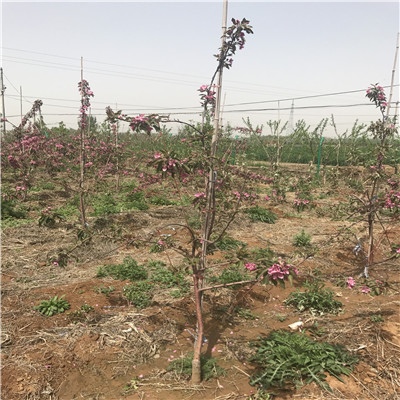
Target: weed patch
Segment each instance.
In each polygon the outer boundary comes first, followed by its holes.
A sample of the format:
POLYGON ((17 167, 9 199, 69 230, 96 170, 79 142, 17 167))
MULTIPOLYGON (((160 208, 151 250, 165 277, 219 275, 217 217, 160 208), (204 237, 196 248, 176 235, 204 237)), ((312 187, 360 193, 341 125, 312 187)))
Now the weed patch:
POLYGON ((300 312, 309 311, 314 315, 321 315, 325 313, 336 314, 340 311, 343 304, 335 299, 334 298, 334 292, 330 289, 324 287, 324 284, 318 281, 311 282, 313 283, 306 282, 304 286, 306 288, 305 292, 301 292, 298 290, 290 294, 287 300, 283 301, 286 305, 293 306, 300 312))
POLYGON ((250 380, 250 384, 259 386, 265 389, 272 387, 299 387, 314 382, 321 386, 324 390, 333 391, 325 380, 328 373, 343 382, 339 375, 343 374, 348 376, 353 371, 353 365, 357 363, 358 359, 347 351, 343 346, 326 343, 319 343, 314 341, 304 334, 300 334, 283 331, 276 331, 271 333, 268 337, 259 339, 258 341, 252 344, 256 349, 256 354, 250 359, 260 367, 259 372, 252 376, 250 380))

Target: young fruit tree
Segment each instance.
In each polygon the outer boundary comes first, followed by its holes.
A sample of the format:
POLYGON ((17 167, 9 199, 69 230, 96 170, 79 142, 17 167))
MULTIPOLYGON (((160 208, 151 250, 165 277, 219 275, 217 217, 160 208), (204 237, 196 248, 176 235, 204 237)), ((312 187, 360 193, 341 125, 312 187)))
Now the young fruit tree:
MULTIPOLYGON (((169 152, 157 152, 154 156, 154 165, 158 171, 162 171, 166 177, 174 177, 177 190, 180 188, 178 179, 187 179, 188 174, 202 176, 203 182, 203 189, 195 194, 193 204, 200 214, 201 220, 201 227, 198 233, 187 222, 185 228, 190 232, 191 242, 190 250, 178 249, 191 259, 192 274, 197 323, 192 366, 192 383, 197 384, 201 382, 201 368, 200 357, 204 334, 202 307, 202 299, 204 291, 213 287, 204 287, 204 281, 208 267, 207 257, 216 242, 220 240, 232 222, 238 211, 241 201, 252 198, 244 189, 244 182, 248 181, 245 176, 228 165, 227 158, 218 154, 218 144, 222 134, 220 126, 220 112, 222 77, 222 72, 224 68, 228 69, 232 66, 233 60, 232 56, 245 45, 245 35, 254 33, 247 19, 231 19, 232 25, 227 28, 225 22, 223 27, 222 44, 216 57, 217 61, 217 66, 209 84, 201 86, 199 90, 203 112, 203 120, 199 129, 188 123, 155 114, 130 117, 120 111, 114 113, 109 106, 106 110, 109 122, 123 121, 128 122, 133 132, 161 132, 161 123, 174 122, 184 124, 190 127, 193 134, 190 145, 194 146, 190 159, 179 160, 169 152), (234 174, 242 183, 241 190, 232 195, 232 178, 234 174), (218 233, 213 229, 218 221, 218 233), (204 121, 213 119, 213 125, 204 121)), ((226 22, 226 7, 224 16, 226 22)))

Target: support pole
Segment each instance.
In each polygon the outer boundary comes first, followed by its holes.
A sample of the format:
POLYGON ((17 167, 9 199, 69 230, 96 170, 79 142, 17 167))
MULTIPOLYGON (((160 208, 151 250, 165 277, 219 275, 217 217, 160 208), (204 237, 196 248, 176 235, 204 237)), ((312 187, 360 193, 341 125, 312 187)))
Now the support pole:
POLYGON ((389 114, 391 106, 392 97, 393 91, 394 81, 396 68, 398 52, 399 50, 399 39, 400 33, 398 33, 397 36, 396 48, 394 62, 392 73, 391 82, 389 99, 388 101, 386 113, 386 117, 389 118, 389 114))
POLYGON ((21 127, 23 124, 23 112, 22 97, 22 86, 20 86, 20 111, 21 123, 21 127))
POLYGON ((1 88, 2 106, 2 119, 3 135, 5 135, 6 131, 6 123, 5 106, 5 101, 4 94, 6 87, 4 86, 3 77, 3 68, 0 68, 1 74, 1 88))

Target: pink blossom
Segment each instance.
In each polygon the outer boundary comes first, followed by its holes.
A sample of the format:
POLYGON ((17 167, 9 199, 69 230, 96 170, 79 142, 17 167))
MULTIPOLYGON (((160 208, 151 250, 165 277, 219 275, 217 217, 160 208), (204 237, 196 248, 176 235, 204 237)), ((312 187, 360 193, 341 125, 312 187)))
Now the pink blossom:
POLYGON ((256 264, 252 263, 246 263, 245 266, 245 268, 249 270, 250 271, 254 271, 256 268, 256 264))
POLYGON ((205 194, 204 192, 200 192, 193 195, 197 198, 205 198, 205 194))
POLYGON ((159 153, 155 153, 154 156, 154 158, 158 159, 161 158, 161 154, 159 153))
POLYGON ((368 287, 367 286, 363 286, 361 289, 362 292, 367 294, 368 293, 372 290, 368 287))
POLYGON ((355 280, 351 277, 349 277, 346 282, 347 283, 347 287, 348 289, 352 289, 355 285, 355 280))

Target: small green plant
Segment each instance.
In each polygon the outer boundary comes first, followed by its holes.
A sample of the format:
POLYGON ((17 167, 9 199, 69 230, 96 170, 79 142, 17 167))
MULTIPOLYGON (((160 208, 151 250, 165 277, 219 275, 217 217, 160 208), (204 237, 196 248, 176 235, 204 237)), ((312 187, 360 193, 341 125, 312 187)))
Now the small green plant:
POLYGON ((132 302, 132 304, 139 309, 145 308, 149 306, 151 302, 152 296, 151 292, 153 285, 152 283, 145 281, 141 282, 137 282, 124 288, 124 294, 128 300, 132 302))
POLYGON ((188 291, 184 291, 180 289, 175 289, 171 291, 170 294, 173 298, 177 299, 183 297, 187 292, 188 291))
POLYGON ((304 285, 306 289, 305 292, 298 291, 290 293, 289 297, 283 302, 287 305, 296 307, 301 312, 309 310, 312 315, 321 315, 325 313, 337 314, 343 305, 342 303, 334 299, 334 293, 330 288, 325 288, 323 283, 319 281, 315 281, 311 283, 307 281, 304 285))
POLYGON ((124 394, 126 394, 134 390, 137 390, 139 387, 139 383, 140 381, 138 377, 134 377, 136 378, 132 378, 129 383, 124 386, 123 389, 122 388, 124 394))
POLYGON ((258 389, 256 393, 250 396, 249 400, 273 400, 274 396, 275 397, 273 393, 268 393, 261 389, 258 389))
POLYGON ((318 322, 314 322, 308 330, 309 331, 311 336, 318 337, 325 335, 327 332, 328 331, 324 328, 320 327, 318 322))
POLYGON ((43 188, 41 189, 48 190, 53 190, 55 189, 55 185, 51 182, 43 182, 41 186, 43 188))
POLYGON ((278 320, 278 321, 283 322, 287 319, 287 316, 286 315, 278 314, 274 317, 278 320))
POLYGON ((151 281, 160 285, 164 287, 171 288, 175 286, 179 286, 183 290, 187 289, 187 285, 185 281, 182 273, 178 272, 174 272, 166 268, 165 264, 158 262, 153 264, 151 268, 151 281))
POLYGON ((199 216, 195 215, 197 216, 192 216, 188 218, 188 222, 189 226, 193 229, 200 229, 201 227, 201 221, 199 217, 199 216))
MULTIPOLYGON (((213 357, 201 354, 200 358, 201 366, 201 373, 202 379, 207 380, 217 377, 226 375, 226 371, 221 367, 217 365, 217 360, 213 357)), ((192 373, 192 369, 193 351, 182 358, 171 361, 166 371, 174 371, 177 375, 182 375, 189 379, 192 373)))
POLYGON ((115 279, 135 281, 147 279, 148 275, 147 270, 143 266, 139 266, 136 261, 131 257, 129 256, 124 259, 122 264, 100 266, 96 276, 100 278, 100 277, 111 276, 115 279))
POLYGON ((265 389, 272 387, 299 387, 314 382, 321 386, 324 390, 333 391, 325 380, 327 373, 343 382, 339 375, 344 374, 348 376, 352 371, 354 364, 358 363, 358 359, 347 351, 343 346, 326 343, 319 343, 311 339, 307 335, 283 331, 272 332, 269 336, 260 339, 252 344, 256 349, 256 354, 250 359, 259 366, 259 371, 250 378, 250 385, 256 385, 265 389))
POLYGON ((38 221, 38 226, 54 227, 57 221, 60 222, 64 219, 63 215, 61 215, 58 211, 54 211, 52 207, 47 207, 47 208, 41 211, 41 215, 38 221))
POLYGON ((57 314, 62 313, 71 307, 68 301, 64 299, 65 295, 58 297, 57 295, 55 296, 49 300, 42 300, 40 304, 37 306, 33 307, 34 310, 38 311, 43 315, 47 316, 51 316, 57 314))
POLYGON ((383 319, 382 315, 378 314, 379 315, 374 315, 370 317, 371 322, 376 323, 383 323, 384 321, 384 317, 383 319))
POLYGON ((27 213, 25 208, 18 205, 15 201, 2 199, 1 204, 1 219, 4 220, 15 218, 16 219, 22 219, 26 218, 27 214, 27 213))
POLYGON ((149 207, 144 196, 143 191, 139 190, 134 190, 130 193, 127 193, 127 194, 124 199, 123 208, 128 210, 135 209, 143 211, 148 209, 149 207))
POLYGON ((116 201, 111 193, 107 193, 105 194, 99 194, 94 198, 92 202, 93 208, 93 215, 96 216, 103 216, 103 215, 119 213, 120 211, 116 201))
POLYGON ((297 247, 309 247, 311 243, 311 235, 305 233, 304 229, 302 229, 300 233, 294 236, 293 245, 297 247))
POLYGON ((228 250, 232 250, 241 247, 247 246, 247 244, 239 240, 237 240, 233 238, 226 234, 220 239, 220 240, 215 243, 215 245, 219 250, 223 251, 228 250))
POLYGON ((154 205, 159 205, 164 206, 173 205, 177 203, 175 202, 170 200, 163 196, 152 196, 151 198, 150 196, 149 202, 154 205))
POLYGON ((87 304, 83 304, 80 308, 83 312, 88 313, 92 311, 94 311, 94 307, 90 306, 87 304))
POLYGON ((245 212, 253 222, 257 222, 257 221, 266 223, 270 224, 274 224, 277 218, 277 216, 272 212, 267 209, 262 208, 258 206, 255 206, 246 210, 245 211, 245 212))
POLYGON ((257 315, 252 312, 251 311, 251 310, 243 308, 238 308, 237 306, 236 311, 238 315, 238 316, 247 320, 255 320, 259 317, 257 315))
POLYGON ((102 285, 98 287, 93 288, 96 293, 100 293, 105 294, 106 298, 107 297, 111 294, 110 293, 114 292, 115 288, 112 286, 104 287, 106 286, 102 285))

